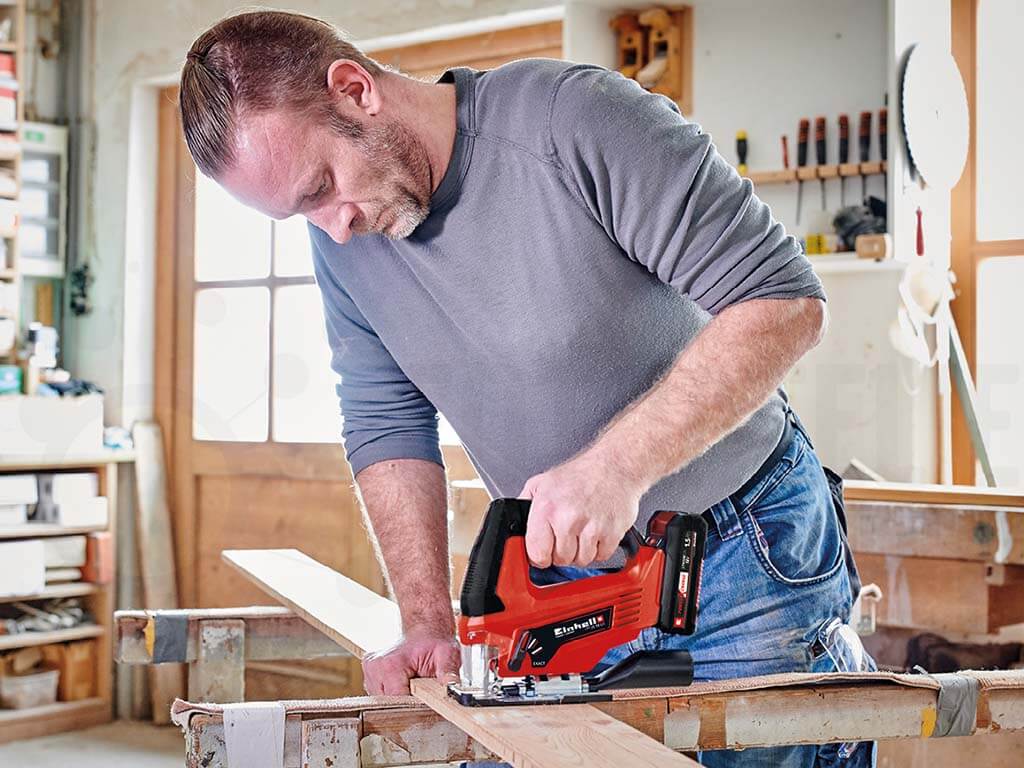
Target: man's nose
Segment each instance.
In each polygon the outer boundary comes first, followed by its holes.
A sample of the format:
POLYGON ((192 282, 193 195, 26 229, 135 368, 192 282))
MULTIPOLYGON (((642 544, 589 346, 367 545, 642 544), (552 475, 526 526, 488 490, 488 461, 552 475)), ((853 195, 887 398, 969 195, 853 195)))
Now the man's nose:
POLYGON ((317 218, 321 221, 313 221, 317 226, 325 231, 337 244, 346 244, 353 234, 351 225, 357 213, 356 206, 349 204, 344 204, 337 207, 318 212, 317 218))

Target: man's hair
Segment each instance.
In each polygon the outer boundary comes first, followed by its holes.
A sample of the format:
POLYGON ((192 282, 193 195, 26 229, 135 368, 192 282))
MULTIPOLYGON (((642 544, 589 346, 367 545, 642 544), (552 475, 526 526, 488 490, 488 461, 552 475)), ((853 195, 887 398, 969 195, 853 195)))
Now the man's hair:
POLYGON ((215 177, 234 164, 238 126, 244 116, 284 108, 323 119, 342 135, 357 139, 362 133, 362 125, 337 113, 328 97, 326 74, 332 62, 339 59, 354 60, 374 76, 382 74, 386 70, 344 39, 338 29, 324 21, 300 14, 277 11, 253 11, 227 17, 197 38, 188 52, 181 76, 179 102, 186 143, 196 164, 205 175, 215 177))

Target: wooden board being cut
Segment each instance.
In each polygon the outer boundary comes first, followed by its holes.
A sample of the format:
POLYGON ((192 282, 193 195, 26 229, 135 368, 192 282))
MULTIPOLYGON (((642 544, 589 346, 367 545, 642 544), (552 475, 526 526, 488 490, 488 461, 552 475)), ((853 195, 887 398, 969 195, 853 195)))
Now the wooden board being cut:
MULTIPOLYGON (((619 768, 623 766, 694 766, 695 762, 590 705, 564 705, 488 708, 463 707, 450 698, 437 680, 420 679, 412 681, 412 694, 516 768, 566 768, 584 765, 596 768, 619 768)), ((394 646, 401 637, 401 622, 397 605, 296 550, 226 550, 222 557, 256 584, 358 657, 394 646)))
POLYGON ((383 651, 397 644, 401 637, 401 623, 398 605, 293 548, 278 550, 225 550, 222 555, 225 560, 258 586, 290 608, 305 620, 333 639, 357 657, 362 658, 366 653, 383 651))
POLYGON ((697 766, 696 762, 660 743, 590 705, 579 704, 496 707, 464 707, 453 700, 438 681, 430 679, 412 680, 412 695, 517 768, 577 768, 581 766, 697 766))

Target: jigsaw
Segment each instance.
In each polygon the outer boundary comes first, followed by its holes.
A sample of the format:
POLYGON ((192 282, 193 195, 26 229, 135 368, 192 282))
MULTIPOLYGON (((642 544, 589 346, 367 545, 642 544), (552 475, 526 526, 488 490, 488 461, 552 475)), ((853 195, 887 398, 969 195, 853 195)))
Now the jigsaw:
POLYGON ((531 501, 519 499, 497 499, 491 503, 472 550, 462 590, 458 631, 462 649, 461 682, 449 685, 449 694, 465 706, 574 703, 611 699, 607 691, 619 688, 681 686, 692 683, 693 661, 687 651, 641 651, 599 671, 594 670, 608 650, 635 639, 644 628, 655 627, 671 635, 694 633, 707 528, 702 517, 667 511, 657 512, 649 521, 645 538, 632 527, 620 546, 627 553, 624 567, 587 578, 543 586, 532 582, 524 539, 531 501))

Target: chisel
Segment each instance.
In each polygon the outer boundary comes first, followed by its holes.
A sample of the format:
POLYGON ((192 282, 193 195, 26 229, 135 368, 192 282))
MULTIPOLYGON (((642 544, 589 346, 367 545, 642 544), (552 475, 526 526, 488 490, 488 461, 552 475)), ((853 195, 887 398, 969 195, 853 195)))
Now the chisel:
MULTIPOLYGON (((849 155, 849 117, 845 114, 840 114, 838 118, 839 132, 838 161, 840 165, 840 172, 842 165, 848 163, 849 155)), ((845 207, 845 176, 840 176, 841 200, 841 206, 845 207)))
MULTIPOLYGON (((859 161, 861 164, 868 162, 870 153, 872 111, 862 111, 860 115, 858 135, 859 155, 859 161)), ((866 178, 862 167, 861 171, 862 187, 862 202, 867 199, 866 178)))
MULTIPOLYGON (((815 138, 816 162, 819 169, 826 164, 826 117, 820 116, 815 119, 815 138)), ((825 179, 819 174, 819 179, 820 185, 822 210, 827 210, 825 179)))
POLYGON ((800 223, 802 204, 803 179, 799 177, 799 170, 807 164, 809 128, 809 120, 805 118, 799 121, 797 152, 798 189, 797 202, 796 223, 800 223))

